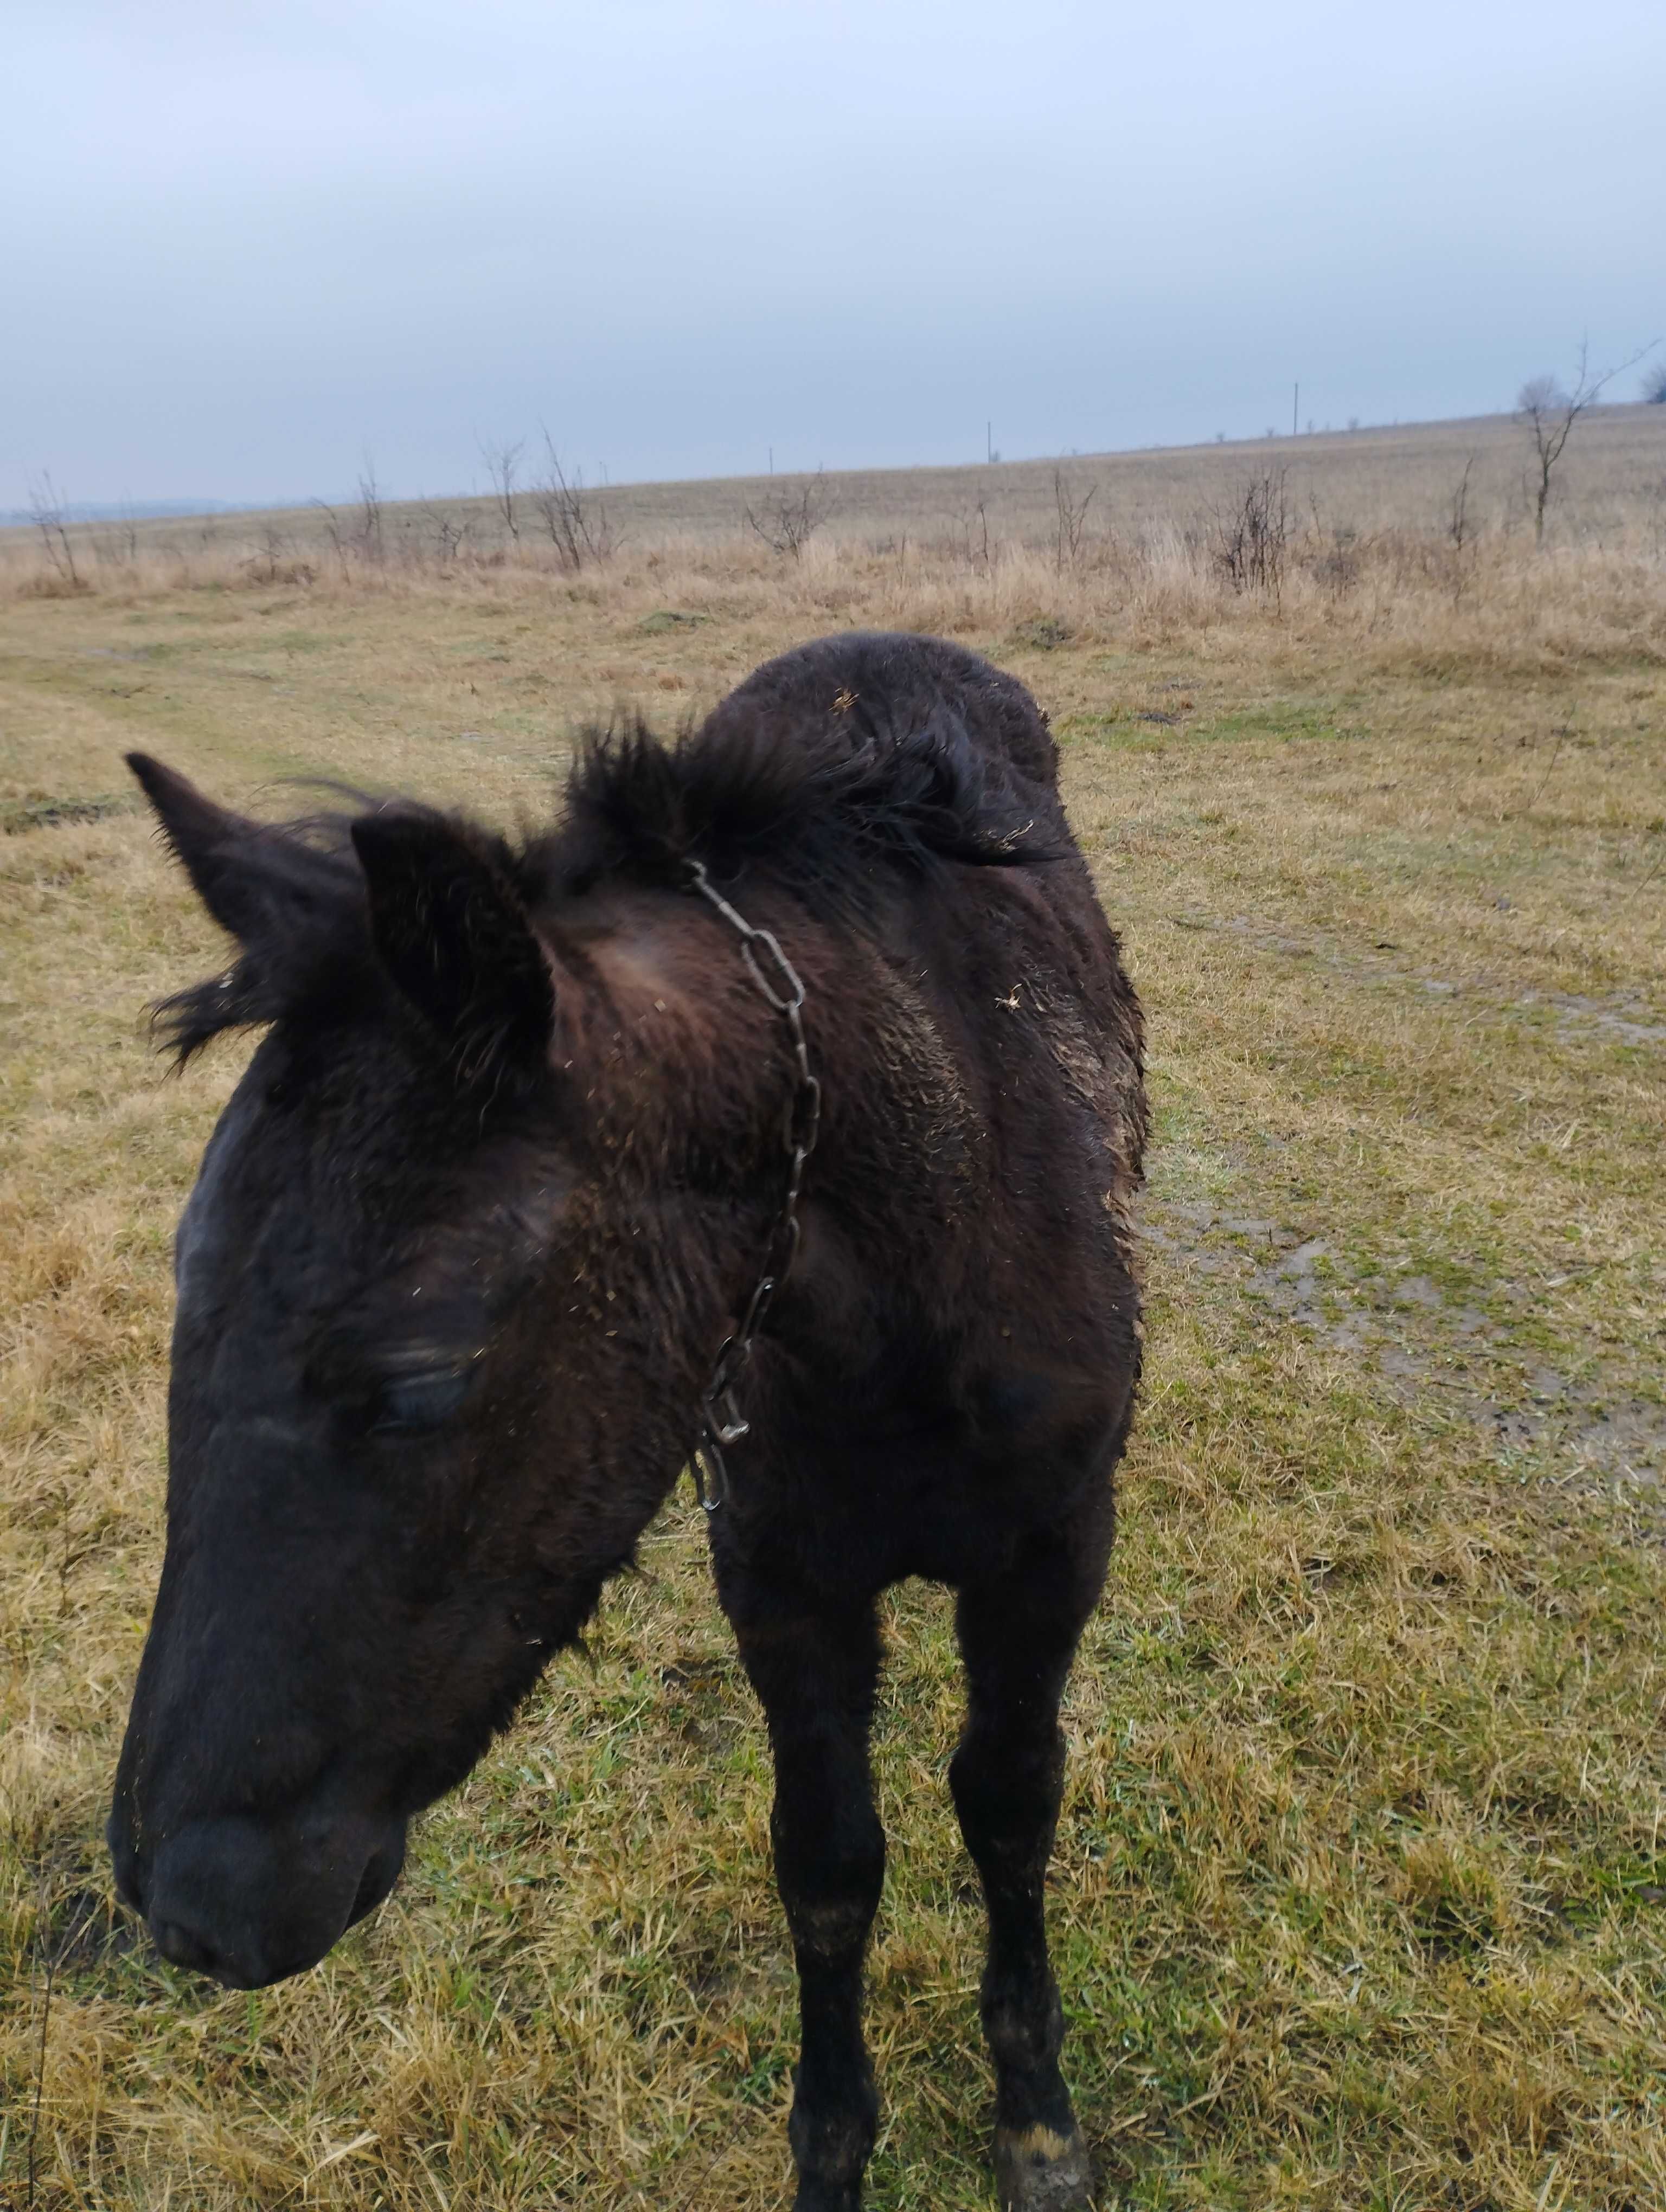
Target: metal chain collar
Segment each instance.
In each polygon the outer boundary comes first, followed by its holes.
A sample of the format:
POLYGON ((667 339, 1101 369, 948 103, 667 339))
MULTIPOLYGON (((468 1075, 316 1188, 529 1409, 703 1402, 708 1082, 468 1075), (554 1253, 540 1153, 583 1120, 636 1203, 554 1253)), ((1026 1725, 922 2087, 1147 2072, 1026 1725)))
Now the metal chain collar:
POLYGON ((782 1125, 783 1147, 788 1166, 785 1195, 765 1252, 763 1266, 738 1328, 724 1340, 700 1402, 699 1425, 690 1468, 696 1495, 708 1515, 716 1512, 731 1495, 725 1450, 748 1434, 750 1425, 740 1413, 735 1392, 775 1293, 790 1272, 801 1238, 798 1209, 805 1165, 818 1141, 822 1097, 821 1083, 811 1072, 801 1016, 806 997, 804 984, 772 932, 751 926, 714 887, 702 862, 690 859, 683 864, 683 885, 703 896, 740 938, 742 957, 758 991, 786 1024, 793 1059, 793 1081, 782 1125))

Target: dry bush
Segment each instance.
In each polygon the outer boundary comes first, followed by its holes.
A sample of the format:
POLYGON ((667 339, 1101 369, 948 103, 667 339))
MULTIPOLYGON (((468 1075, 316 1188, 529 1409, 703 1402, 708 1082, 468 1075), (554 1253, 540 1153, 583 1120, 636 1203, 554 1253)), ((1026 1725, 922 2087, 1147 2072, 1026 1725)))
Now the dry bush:
POLYGON ((744 510, 747 526, 755 535, 774 552, 800 562, 808 544, 836 510, 836 498, 823 471, 792 488, 789 484, 772 491, 767 501, 748 502, 744 510))
POLYGON ((1288 471, 1281 468, 1252 476, 1226 508, 1215 510, 1212 552, 1217 568, 1237 593, 1252 590, 1279 599, 1290 532, 1288 471))
POLYGON ((1098 488, 1094 482, 1084 487, 1061 469, 1055 468, 1053 480, 1055 517, 1053 544, 1055 567, 1061 573, 1067 568, 1073 571, 1079 568, 1084 556, 1087 513, 1098 488))
MULTIPOLYGON (((48 472, 31 484, 29 498, 30 518, 40 538, 52 582, 66 590, 76 592, 86 587, 76 562, 76 540, 71 537, 64 501, 48 472)), ((36 595, 47 596, 43 589, 36 595)))
POLYGON ((516 495, 520 462, 525 440, 492 441, 481 441, 479 448, 492 488, 492 497, 510 541, 519 541, 520 534, 516 512, 516 495))
POLYGON ((546 430, 544 434, 546 464, 544 477, 534 490, 533 501, 561 572, 575 574, 585 568, 607 563, 617 550, 617 541, 605 501, 586 488, 581 470, 569 476, 546 430))

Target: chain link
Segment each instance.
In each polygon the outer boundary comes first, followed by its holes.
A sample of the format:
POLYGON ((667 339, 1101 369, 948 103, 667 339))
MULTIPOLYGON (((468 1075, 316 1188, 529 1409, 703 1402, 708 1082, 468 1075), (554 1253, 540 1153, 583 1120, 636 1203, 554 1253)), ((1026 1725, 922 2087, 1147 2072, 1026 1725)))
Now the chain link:
POLYGON ((706 899, 740 938, 741 954, 753 983, 773 1010, 784 1018, 792 1054, 793 1081, 782 1121, 783 1152, 788 1165, 784 1199, 766 1248, 763 1266, 737 1328, 721 1346, 710 1379, 701 1396, 697 1437, 690 1467, 697 1498, 708 1516, 728 1500, 731 1488, 725 1451, 750 1432, 736 1394, 775 1295, 791 1271, 802 1235, 798 1212, 805 1166, 818 1139, 823 1087, 811 1070, 801 1015, 806 999, 804 984, 772 932, 752 926, 715 890, 700 860, 684 862, 682 884, 706 899))

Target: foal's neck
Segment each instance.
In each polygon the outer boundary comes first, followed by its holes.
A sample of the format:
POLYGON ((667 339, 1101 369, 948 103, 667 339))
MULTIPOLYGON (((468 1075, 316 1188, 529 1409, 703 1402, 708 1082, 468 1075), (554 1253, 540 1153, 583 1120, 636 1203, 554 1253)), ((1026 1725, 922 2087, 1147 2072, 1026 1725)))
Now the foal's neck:
MULTIPOLYGON (((772 1205, 786 1167, 781 1131, 797 1084, 791 1027, 759 980, 780 995, 780 975, 759 947, 755 974, 741 931, 691 891, 623 884, 600 887, 552 921, 545 940, 556 970, 557 1063, 581 1083, 611 1140, 651 1175, 655 1163, 693 1162, 701 1181, 728 1185, 743 1213, 772 1205)), ((982 1124, 956 1059, 920 987, 866 929, 822 920, 787 888, 761 873, 721 889, 748 927, 771 931, 803 986, 802 1025, 812 1071, 822 1086, 822 1130, 806 1195, 858 1237, 878 1239, 902 1261, 928 1224, 939 1249, 944 1228, 975 1205, 983 1171, 982 1124)))

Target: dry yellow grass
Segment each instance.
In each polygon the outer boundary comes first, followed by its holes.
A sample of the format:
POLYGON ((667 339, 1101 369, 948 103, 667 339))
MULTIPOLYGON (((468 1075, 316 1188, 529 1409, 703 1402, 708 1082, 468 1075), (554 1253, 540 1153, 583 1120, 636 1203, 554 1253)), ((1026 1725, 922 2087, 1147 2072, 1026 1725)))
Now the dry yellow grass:
MULTIPOLYGON (((159 1558, 170 1229, 239 1052, 168 1082, 144 1048, 142 1002, 213 964, 219 947, 127 799, 119 753, 137 742, 253 806, 288 807, 276 777, 322 770, 512 816, 544 810, 575 719, 629 697, 671 721, 793 640, 854 621, 945 629, 1015 667, 1053 712, 1073 812, 1149 1006, 1158 1134, 1148 1204, 1151 1368, 1110 1594, 1078 1675, 1053 1913, 1080 2112, 1116 2205, 1638 2212, 1666 2202, 1666 1851, 1663 1826, 1666 1026, 1666 568, 1651 485, 1666 461, 1666 411, 1614 410, 1589 427, 1632 459, 1563 511, 1545 556, 1495 526, 1459 553, 1438 512, 1461 435, 1383 459, 1377 488, 1323 474, 1276 601, 1222 583, 1197 514, 1261 453, 1120 461, 1123 523, 1061 565, 1048 543, 1049 479, 984 562, 949 532, 895 526, 856 496, 795 565, 673 503, 597 574, 552 576, 533 555, 319 566, 312 583, 264 583, 231 543, 103 565, 85 594, 42 597, 37 554, 14 549, 0 612, 2 1479, 0 2203, 44 2207, 761 2208, 783 2201, 793 1984, 768 1874, 764 1742, 706 1583, 696 1515, 680 1495, 605 1607, 593 1667, 567 1662, 471 1783, 423 1823, 397 1898, 313 1974, 254 1997, 219 1994, 162 1966, 112 1917, 98 1829, 159 1558)), ((988 2088, 974 1997, 981 1922, 943 1783, 958 1697, 944 1602, 898 1592, 878 1763, 892 1852, 870 2003, 888 2111, 871 2185, 876 2207, 982 2206, 988 2088)), ((887 480, 923 513, 940 487, 887 480)))

